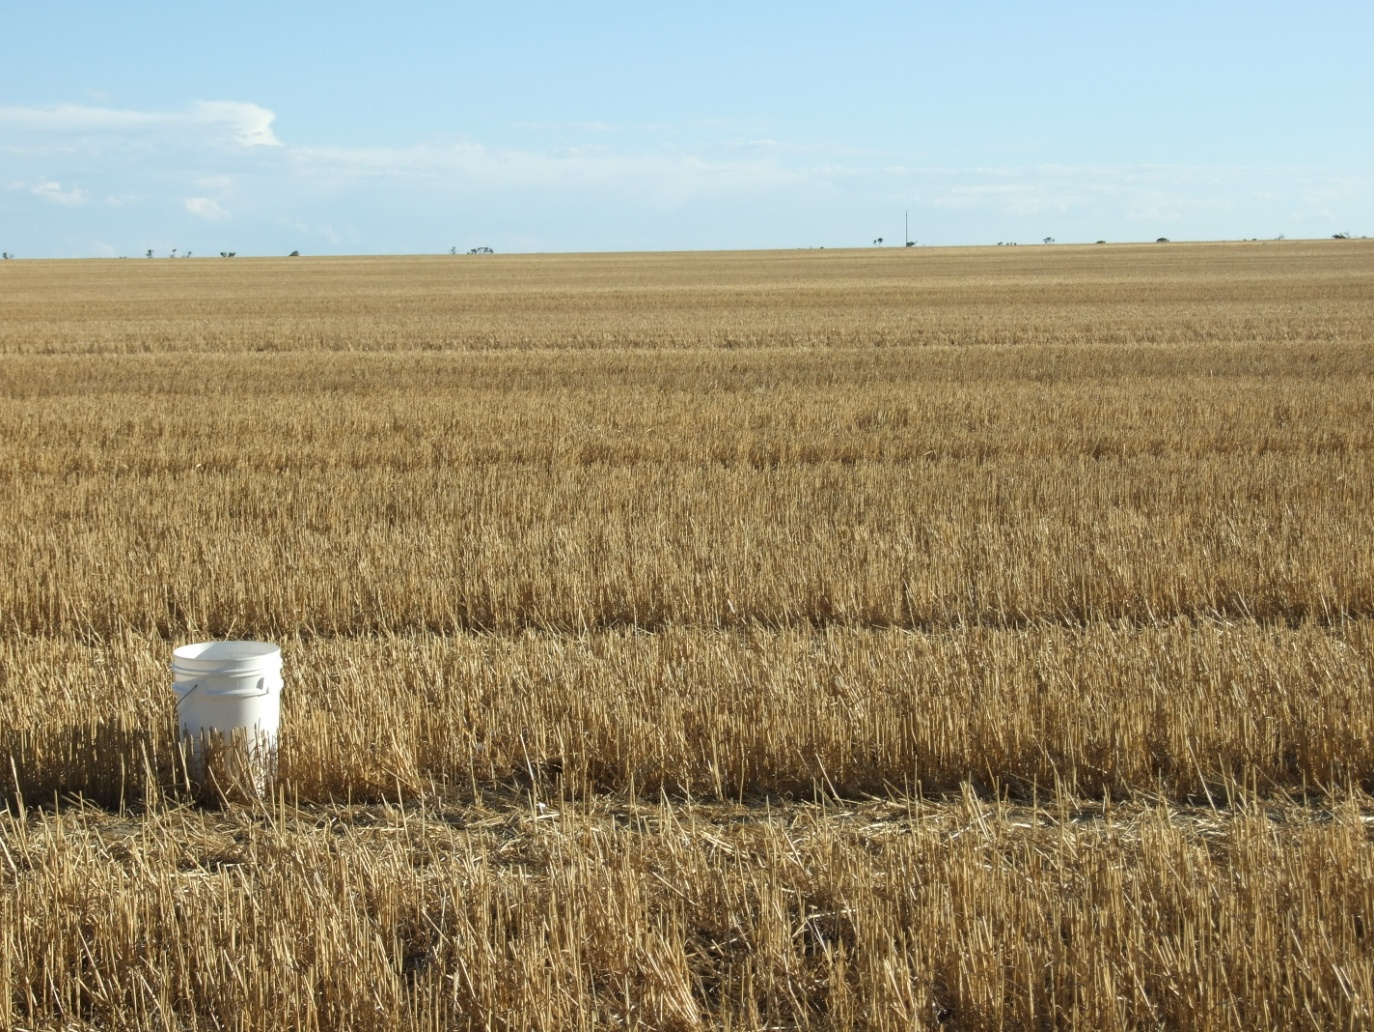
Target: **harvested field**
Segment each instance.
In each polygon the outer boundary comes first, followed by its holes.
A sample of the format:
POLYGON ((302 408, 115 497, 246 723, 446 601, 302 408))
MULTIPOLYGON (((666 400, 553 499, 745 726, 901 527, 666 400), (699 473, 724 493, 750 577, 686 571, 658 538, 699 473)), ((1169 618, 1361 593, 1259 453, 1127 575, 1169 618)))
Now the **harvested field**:
POLYGON ((1255 244, 681 255, 6 262, 0 272, 0 807, 0 1028, 1147 1028, 1366 1027, 1374 1014, 1374 360, 1374 248, 1360 240, 1255 244), (212 636, 279 641, 287 663, 280 765, 273 799, 203 806, 178 772, 170 649, 212 636))

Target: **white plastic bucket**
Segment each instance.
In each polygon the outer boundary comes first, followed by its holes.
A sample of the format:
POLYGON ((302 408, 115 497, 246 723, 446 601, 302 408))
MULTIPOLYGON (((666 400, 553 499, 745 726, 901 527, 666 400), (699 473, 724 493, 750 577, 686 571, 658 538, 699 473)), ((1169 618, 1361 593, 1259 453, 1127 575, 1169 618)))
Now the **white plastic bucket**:
POLYGON ((202 788, 214 787, 221 791, 239 788, 262 793, 274 769, 280 714, 282 656, 277 645, 255 641, 217 641, 184 645, 173 651, 172 669, 182 743, 185 750, 188 775, 202 788))

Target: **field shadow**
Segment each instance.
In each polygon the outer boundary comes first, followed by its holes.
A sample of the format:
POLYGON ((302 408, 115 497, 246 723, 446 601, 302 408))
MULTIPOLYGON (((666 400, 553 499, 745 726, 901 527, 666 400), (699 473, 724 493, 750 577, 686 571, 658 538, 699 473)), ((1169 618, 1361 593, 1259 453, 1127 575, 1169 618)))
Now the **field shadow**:
POLYGON ((64 799, 76 797, 89 804, 113 810, 142 806, 151 796, 182 784, 175 720, 158 720, 151 724, 137 724, 116 718, 47 727, 0 729, 0 806, 9 807, 21 802, 29 806, 50 806, 64 799))

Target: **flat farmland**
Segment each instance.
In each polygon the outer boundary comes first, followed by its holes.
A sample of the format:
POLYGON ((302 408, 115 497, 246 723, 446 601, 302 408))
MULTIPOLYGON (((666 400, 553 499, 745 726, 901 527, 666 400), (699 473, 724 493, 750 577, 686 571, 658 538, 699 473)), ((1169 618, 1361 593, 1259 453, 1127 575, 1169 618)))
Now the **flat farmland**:
POLYGON ((1332 242, 620 255, 0 262, 0 1006, 0 1028, 980 1029, 1359 1028, 1374 1020, 1374 245, 1332 242), (287 665, 278 777, 270 799, 195 800, 179 768, 169 665, 173 646, 224 636, 279 642, 287 665))

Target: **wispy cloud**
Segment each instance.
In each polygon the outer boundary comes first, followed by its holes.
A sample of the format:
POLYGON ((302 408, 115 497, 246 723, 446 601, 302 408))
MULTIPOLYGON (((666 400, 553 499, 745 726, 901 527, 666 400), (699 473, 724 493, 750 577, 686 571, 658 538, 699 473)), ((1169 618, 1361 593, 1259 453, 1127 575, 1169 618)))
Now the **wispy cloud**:
POLYGON ((126 237, 143 249, 149 244, 210 247, 231 227, 238 246, 288 251, 308 239, 338 249, 386 250, 430 245, 438 233, 471 243, 554 249, 586 247, 753 246, 868 241, 909 210, 913 235, 938 242, 990 242, 999 238, 1117 239, 1192 236, 1362 229, 1357 217, 1374 191, 1374 177, 1322 168, 1158 165, 1034 165, 995 167, 931 167, 912 162, 907 154, 777 138, 763 126, 698 122, 662 127, 566 124, 542 145, 530 134, 509 147, 462 139, 395 147, 300 146, 276 136, 272 109, 241 101, 198 101, 177 111, 143 111, 85 104, 0 108, 0 184, 7 183, 8 235, 34 250, 50 239, 55 205, 70 208, 94 241, 126 237))
POLYGON ((107 136, 153 130, 167 130, 192 134, 210 140, 218 140, 246 148, 281 146, 271 127, 276 113, 255 104, 233 101, 198 101, 185 110, 170 112, 152 112, 70 104, 45 107, 0 107, 0 128, 37 137, 107 136))
POLYGON ((223 221, 230 218, 229 212, 213 199, 202 197, 193 197, 186 200, 184 204, 185 209, 192 214, 208 221, 215 222, 223 221))
POLYGON ((659 201, 730 193, 751 194, 796 184, 810 178, 806 172, 792 169, 766 155, 717 158, 686 150, 627 151, 599 146, 564 147, 541 151, 489 147, 475 143, 466 143, 408 148, 287 148, 288 163, 295 176, 342 187, 367 181, 390 180, 401 182, 432 181, 446 190, 587 189, 622 191, 625 196, 659 201))
POLYGON ((64 189, 59 182, 52 180, 46 180, 31 184, 26 184, 28 191, 37 197, 49 202, 69 207, 84 206, 89 200, 87 193, 79 188, 64 189))
MULTIPOLYGON (((589 142, 545 148, 494 147, 466 140, 409 147, 303 147, 286 144, 272 131, 276 113, 257 104, 233 101, 198 101, 182 111, 156 112, 72 104, 43 107, 0 107, 0 129, 8 136, 0 151, 20 160, 86 156, 111 168, 116 148, 126 160, 144 164, 155 151, 164 174, 185 166, 187 183, 209 193, 227 189, 235 182, 226 172, 255 168, 265 173, 315 181, 328 188, 347 189, 367 181, 442 182, 445 189, 606 188, 659 199, 776 188, 805 175, 779 161, 773 141, 719 147, 589 142), (237 155, 232 166, 206 169, 203 161, 226 147, 237 155)), ((587 123, 578 127, 593 140, 612 127, 587 123)))
POLYGON ((1154 224, 1163 220, 1208 224, 1259 203, 1272 205, 1279 197, 1300 200, 1317 217, 1320 199, 1335 197, 1350 199, 1370 190, 1371 180, 1354 181, 1319 167, 1258 167, 1234 165, 1131 164, 1111 165, 1049 165, 986 167, 875 166, 832 163, 811 167, 812 174, 849 192, 880 192, 905 206, 946 213, 951 217, 1028 219, 1064 217, 1154 224))

